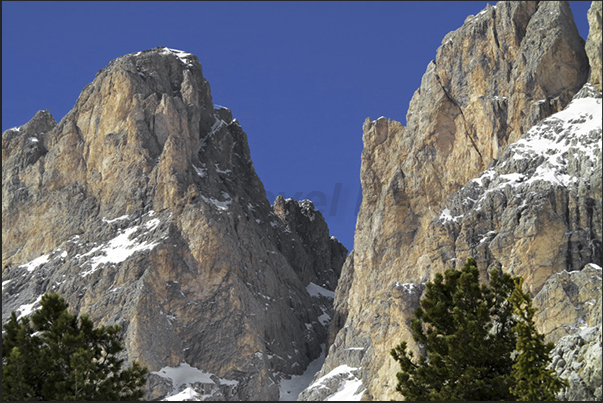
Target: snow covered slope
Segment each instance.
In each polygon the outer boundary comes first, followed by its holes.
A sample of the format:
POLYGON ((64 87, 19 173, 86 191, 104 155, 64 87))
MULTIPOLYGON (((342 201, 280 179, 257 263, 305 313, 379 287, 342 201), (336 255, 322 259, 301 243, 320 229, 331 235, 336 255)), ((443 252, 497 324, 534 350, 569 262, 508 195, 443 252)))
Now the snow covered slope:
POLYGON ((452 196, 431 225, 432 237, 446 240, 437 242, 431 253, 447 267, 462 265, 463 258, 469 255, 475 256, 485 275, 487 268, 502 267, 507 271, 524 276, 535 295, 548 277, 556 272, 579 270, 588 263, 601 264, 601 93, 587 83, 565 109, 545 119, 524 133, 518 141, 508 146, 497 160, 493 160, 487 169, 452 196))

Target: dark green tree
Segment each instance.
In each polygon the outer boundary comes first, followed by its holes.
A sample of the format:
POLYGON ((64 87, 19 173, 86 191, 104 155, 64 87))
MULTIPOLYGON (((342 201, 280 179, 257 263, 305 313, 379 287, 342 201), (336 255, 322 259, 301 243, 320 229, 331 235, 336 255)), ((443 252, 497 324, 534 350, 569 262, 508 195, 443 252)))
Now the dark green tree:
POLYGON ((550 351, 555 347, 552 342, 545 343, 543 335, 537 332, 533 319, 536 309, 532 307, 532 302, 529 294, 523 292, 523 278, 515 279, 515 288, 510 298, 515 314, 520 318, 512 330, 517 334, 516 356, 512 374, 516 385, 510 389, 518 401, 550 401, 555 400, 555 394, 563 388, 568 386, 567 381, 558 377, 555 371, 547 368, 550 363, 550 351))
POLYGON ((436 275, 433 282, 427 283, 425 295, 416 311, 411 323, 412 336, 425 353, 415 362, 412 351, 407 351, 407 343, 403 342, 390 351, 393 358, 400 363, 402 371, 397 374, 398 381, 396 389, 408 400, 511 400, 512 396, 509 389, 512 384, 511 370, 512 362, 511 354, 515 346, 516 338, 510 330, 515 324, 512 307, 507 300, 513 289, 513 278, 507 274, 500 275, 496 269, 491 272, 489 285, 479 283, 479 271, 473 258, 469 258, 461 270, 450 269, 436 275))
POLYGON ((2 400, 140 400, 143 396, 142 388, 146 381, 145 376, 148 370, 135 361, 129 368, 121 369, 125 360, 117 357, 124 349, 121 338, 119 325, 95 327, 87 315, 79 316, 70 314, 67 310, 68 304, 57 294, 45 294, 41 300, 41 308, 37 310, 29 317, 18 319, 13 311, 10 320, 3 326, 4 332, 2 339, 2 400))
POLYGON ((404 341, 391 350, 392 357, 399 362, 401 369, 397 374, 397 390, 408 400, 554 400, 554 395, 565 383, 556 378, 552 371, 546 369, 552 344, 544 345, 544 336, 537 333, 533 320, 534 311, 529 294, 522 292, 523 279, 500 273, 496 270, 491 270, 489 285, 479 283, 479 272, 474 258, 469 258, 461 270, 450 269, 436 275, 433 282, 427 283, 425 295, 411 320, 412 338, 417 342, 423 353, 416 360, 404 341))

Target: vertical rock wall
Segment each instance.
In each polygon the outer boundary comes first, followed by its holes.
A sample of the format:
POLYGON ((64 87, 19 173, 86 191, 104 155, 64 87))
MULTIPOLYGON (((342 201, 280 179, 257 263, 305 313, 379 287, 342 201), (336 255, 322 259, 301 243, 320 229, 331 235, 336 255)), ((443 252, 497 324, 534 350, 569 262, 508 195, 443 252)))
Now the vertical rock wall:
MULTIPOLYGON (((342 275, 350 281, 340 283, 336 295, 336 337, 317 379, 344 365, 355 368, 354 374, 362 380, 363 399, 387 400, 401 398, 395 391, 397 364, 389 355, 390 348, 404 339, 414 345, 410 336, 409 321, 422 293, 424 283, 430 280, 436 272, 461 265, 468 256, 480 251, 474 247, 495 228, 481 229, 489 226, 492 219, 504 219, 504 205, 498 200, 472 222, 467 221, 467 230, 461 234, 452 229, 457 223, 452 219, 449 227, 441 226, 447 219, 449 199, 464 206, 470 199, 453 196, 467 187, 467 183, 502 158, 506 146, 518 141, 525 132, 543 119, 564 109, 586 82, 589 69, 588 59, 567 2, 499 2, 495 7, 488 6, 476 16, 469 16, 461 27, 444 38, 435 58, 427 67, 419 88, 412 98, 407 115, 407 126, 385 118, 364 122, 361 175, 363 201, 359 212, 355 236, 355 248, 342 275)), ((540 280, 530 279, 536 293, 550 273, 564 269, 581 269, 593 256, 577 251, 587 246, 580 234, 598 234, 595 226, 584 226, 585 215, 567 224, 581 229, 571 250, 585 258, 577 259, 568 267, 565 260, 547 271, 540 280)), ((582 199, 569 201, 585 211, 589 209, 584 203, 596 194, 597 161, 593 166, 593 183, 585 187, 582 199)), ((480 268, 504 267, 507 261, 492 259, 491 254, 480 261, 480 268)), ((555 244, 565 238, 554 237, 543 241, 555 244)), ((309 400, 314 395, 311 386, 304 394, 309 400)), ((595 207, 591 216, 596 217, 600 208, 595 207)))

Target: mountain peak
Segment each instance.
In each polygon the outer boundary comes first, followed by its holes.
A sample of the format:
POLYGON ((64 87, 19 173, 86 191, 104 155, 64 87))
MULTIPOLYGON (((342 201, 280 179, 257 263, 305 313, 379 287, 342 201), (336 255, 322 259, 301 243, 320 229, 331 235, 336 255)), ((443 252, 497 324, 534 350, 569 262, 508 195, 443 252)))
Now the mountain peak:
POLYGON ((324 218, 306 201, 281 218, 270 207, 262 182, 255 173, 245 132, 226 107, 213 108, 209 86, 195 55, 163 47, 157 48, 125 55, 110 62, 82 92, 74 107, 57 126, 48 112, 39 112, 27 125, 3 133, 3 318, 7 319, 12 309, 25 316, 45 292, 60 292, 75 311, 88 313, 95 322, 122 324, 129 359, 137 359, 150 368, 148 400, 180 392, 179 372, 195 373, 202 386, 190 392, 196 396, 203 390, 224 398, 268 400, 278 399, 278 380, 297 373, 321 353, 321 346, 327 342, 327 323, 332 314, 333 294, 347 250, 335 239, 331 239, 324 218), (310 292, 317 287, 325 291, 321 294, 310 292))
MULTIPOLYGON (((466 19, 463 25, 445 36, 409 104, 406 126, 383 118, 364 121, 361 178, 363 196, 356 225, 354 249, 344 266, 335 302, 338 332, 318 378, 327 376, 338 368, 362 368, 361 372, 352 372, 339 380, 331 380, 328 388, 318 381, 301 395, 305 400, 328 399, 354 377, 361 380, 362 399, 388 400, 400 398, 393 383, 400 368, 389 355, 391 348, 404 339, 415 353, 420 353, 408 326, 421 292, 400 295, 398 284, 406 284, 406 289, 419 290, 439 272, 460 266, 470 255, 477 260, 484 280, 493 267, 524 276, 533 293, 540 291, 550 274, 563 270, 581 270, 587 262, 600 263, 600 219, 600 191, 601 104, 593 88, 586 86, 589 64, 584 40, 579 36, 568 2, 499 2, 466 19), (483 188, 480 193, 474 180, 483 171, 483 188), (509 170, 493 175, 503 168, 503 157, 509 170), (472 214, 462 215, 473 205, 472 214), (489 189, 487 179, 496 180, 489 189)), ((592 45, 593 54, 601 47, 600 40, 592 45)))

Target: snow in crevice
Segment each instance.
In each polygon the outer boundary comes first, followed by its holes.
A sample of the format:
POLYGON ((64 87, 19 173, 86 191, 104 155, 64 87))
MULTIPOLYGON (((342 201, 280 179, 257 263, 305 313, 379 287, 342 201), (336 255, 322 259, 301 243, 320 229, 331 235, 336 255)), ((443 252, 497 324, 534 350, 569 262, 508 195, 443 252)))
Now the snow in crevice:
POLYGON ((317 318, 320 323, 324 326, 326 326, 330 323, 332 318, 331 317, 328 313, 323 310, 323 313, 317 318))
POLYGON ((190 67, 194 66, 193 65, 191 58, 195 56, 190 53, 180 50, 164 47, 162 53, 166 54, 173 54, 177 56, 181 62, 182 62, 189 67, 190 67))
POLYGON ((322 296, 333 299, 335 298, 335 292, 331 291, 312 282, 310 282, 306 288, 307 292, 312 296, 322 296))
POLYGON ((112 219, 109 220, 104 217, 102 219, 103 222, 111 224, 112 223, 119 221, 128 219, 128 215, 122 215, 122 216, 112 219))
POLYGON ((350 366, 344 364, 335 368, 325 375, 313 382, 307 389, 329 389, 328 384, 331 384, 333 379, 338 379, 338 386, 337 390, 328 395, 324 400, 327 401, 360 401, 366 389, 361 380, 358 378, 357 373, 361 368, 350 367, 350 366))
POLYGON ((326 346, 322 345, 322 350, 320 356, 308 364, 307 368, 302 375, 293 375, 288 379, 280 379, 279 388, 280 401, 297 401, 299 394, 310 385, 314 377, 321 369, 325 361, 326 346))
POLYGON ((214 113, 214 122, 212 125, 208 134, 200 139, 200 148, 203 148, 206 144, 208 139, 218 133, 223 127, 228 125, 227 123, 218 116, 218 114, 214 113))
POLYGON ((4 292, 5 287, 11 282, 12 282, 12 279, 8 279, 10 280, 2 281, 2 289, 4 292))
POLYGON ((24 304, 20 306, 15 310, 17 314, 17 319, 30 315, 33 311, 35 306, 39 305, 39 304, 42 298, 42 294, 35 299, 35 301, 29 304, 24 304))
POLYGON ((440 222, 441 221, 445 224, 451 222, 457 222, 464 216, 462 215, 454 216, 453 217, 451 212, 448 208, 444 208, 439 217, 440 222))
POLYGON ((406 293, 411 294, 418 292, 422 292, 424 288, 424 283, 401 283, 396 281, 393 285, 393 287, 401 290, 406 293))
MULTIPOLYGON (((202 178, 207 176, 207 169, 203 168, 200 168, 193 164, 194 165, 192 165, 195 171, 198 176, 202 177, 202 178)), ((204 166, 205 166, 205 164, 201 164, 204 166)))
MULTIPOLYGON (((106 242, 93 248, 84 254, 78 254, 73 257, 81 260, 80 266, 86 269, 79 275, 85 277, 97 271, 102 265, 109 264, 115 264, 123 262, 131 256, 138 252, 152 250, 161 242, 158 240, 154 242, 140 239, 146 237, 154 231, 159 225, 161 221, 157 218, 153 218, 142 224, 129 227, 118 231, 118 235, 106 242)), ((150 217, 154 216, 154 211, 145 214, 150 217)))
MULTIPOLYGON (((14 284, 24 284, 24 282, 31 282, 40 270, 46 271, 58 268, 65 264, 66 259, 75 259, 72 263, 81 269, 80 276, 84 277, 100 269, 106 264, 114 264, 122 262, 136 253, 153 249, 157 245, 166 237, 161 234, 154 234, 160 224, 160 220, 156 216, 153 210, 143 216, 143 223, 116 231, 117 235, 101 245, 82 242, 80 235, 75 235, 65 242, 72 244, 67 250, 73 250, 72 254, 67 253, 63 246, 18 266, 12 272, 17 277, 3 281, 3 292, 12 293, 21 305, 14 309, 20 317, 29 315, 39 303, 41 296, 35 296, 14 294, 14 284)), ((121 216, 113 219, 102 218, 101 222, 112 228, 115 222, 128 220, 128 216, 121 216)), ((58 282, 51 283, 51 291, 65 282, 58 282)))
POLYGON ((481 238, 479 241, 479 244, 483 244, 483 243, 491 241, 496 235, 497 233, 494 231, 490 231, 485 234, 479 234, 477 235, 482 237, 481 238))
POLYGON ((201 195, 200 197, 207 203, 212 205, 218 209, 218 210, 225 211, 229 210, 229 206, 231 205, 233 201, 231 196, 227 193, 226 192, 222 192, 222 197, 226 200, 222 201, 216 199, 216 198, 212 197, 208 197, 201 195))
POLYGON ((111 263, 116 264, 124 261, 137 252, 153 249, 159 242, 148 243, 147 241, 138 243, 136 239, 130 239, 131 235, 137 231, 139 227, 133 227, 125 230, 105 244, 96 247, 82 255, 76 255, 75 258, 85 258, 91 255, 99 253, 99 255, 92 257, 89 261, 90 268, 82 272, 81 276, 86 276, 96 271, 101 265, 111 263))
POLYGON ((30 273, 34 271, 36 269, 49 261, 50 254, 47 254, 40 256, 27 263, 23 265, 20 266, 23 267, 30 273))
POLYGON ((204 400, 201 394, 197 392, 191 387, 186 387, 185 389, 178 393, 169 396, 163 399, 165 401, 200 401, 204 400))
POLYGON ((214 116, 214 123, 211 128, 209 134, 210 136, 216 134, 222 127, 226 125, 226 122, 218 117, 215 113, 214 116))
POLYGON ((324 400, 329 401, 360 401, 364 393, 365 389, 361 380, 356 378, 343 380, 336 392, 324 400))
POLYGON ((148 221, 144 224, 143 224, 147 231, 152 231, 157 228, 157 227, 160 223, 160 220, 157 218, 155 218, 148 221))
POLYGON ((317 317, 318 321, 321 325, 326 326, 329 324, 332 318, 332 304, 335 297, 335 292, 327 289, 312 282, 310 282, 306 288, 307 292, 314 300, 316 305, 323 313, 317 317))
MULTIPOLYGON (((588 161, 593 169, 600 163, 601 155, 601 137, 602 107, 600 98, 579 98, 573 100, 566 109, 554 114, 529 130, 522 138, 508 147, 505 154, 516 161, 523 159, 541 161, 535 171, 522 173, 515 172, 507 175, 499 175, 506 183, 500 185, 517 185, 521 183, 529 184, 536 181, 546 181, 566 187, 579 181, 579 177, 568 174, 567 167, 572 157, 579 155, 581 160, 588 161)), ((505 161, 508 165, 513 163, 505 161)))
POLYGON ((227 174, 232 173, 232 170, 228 169, 224 170, 220 169, 220 168, 217 163, 214 164, 216 172, 220 173, 221 174, 227 174))
POLYGON ((221 378, 212 373, 207 372, 192 366, 185 362, 176 367, 171 367, 167 366, 150 373, 171 380, 173 390, 164 400, 169 401, 173 401, 189 399, 198 401, 208 397, 197 392, 193 387, 197 383, 203 384, 235 386, 239 385, 239 381, 221 378))
MULTIPOLYGON (((34 259, 29 262, 17 266, 17 268, 24 269, 30 274, 44 266, 49 262, 53 262, 58 259, 64 259, 67 257, 68 253, 60 248, 46 254, 40 256, 34 259)), ((74 236, 71 241, 73 243, 78 244, 77 240, 79 239, 79 236, 74 236)))

